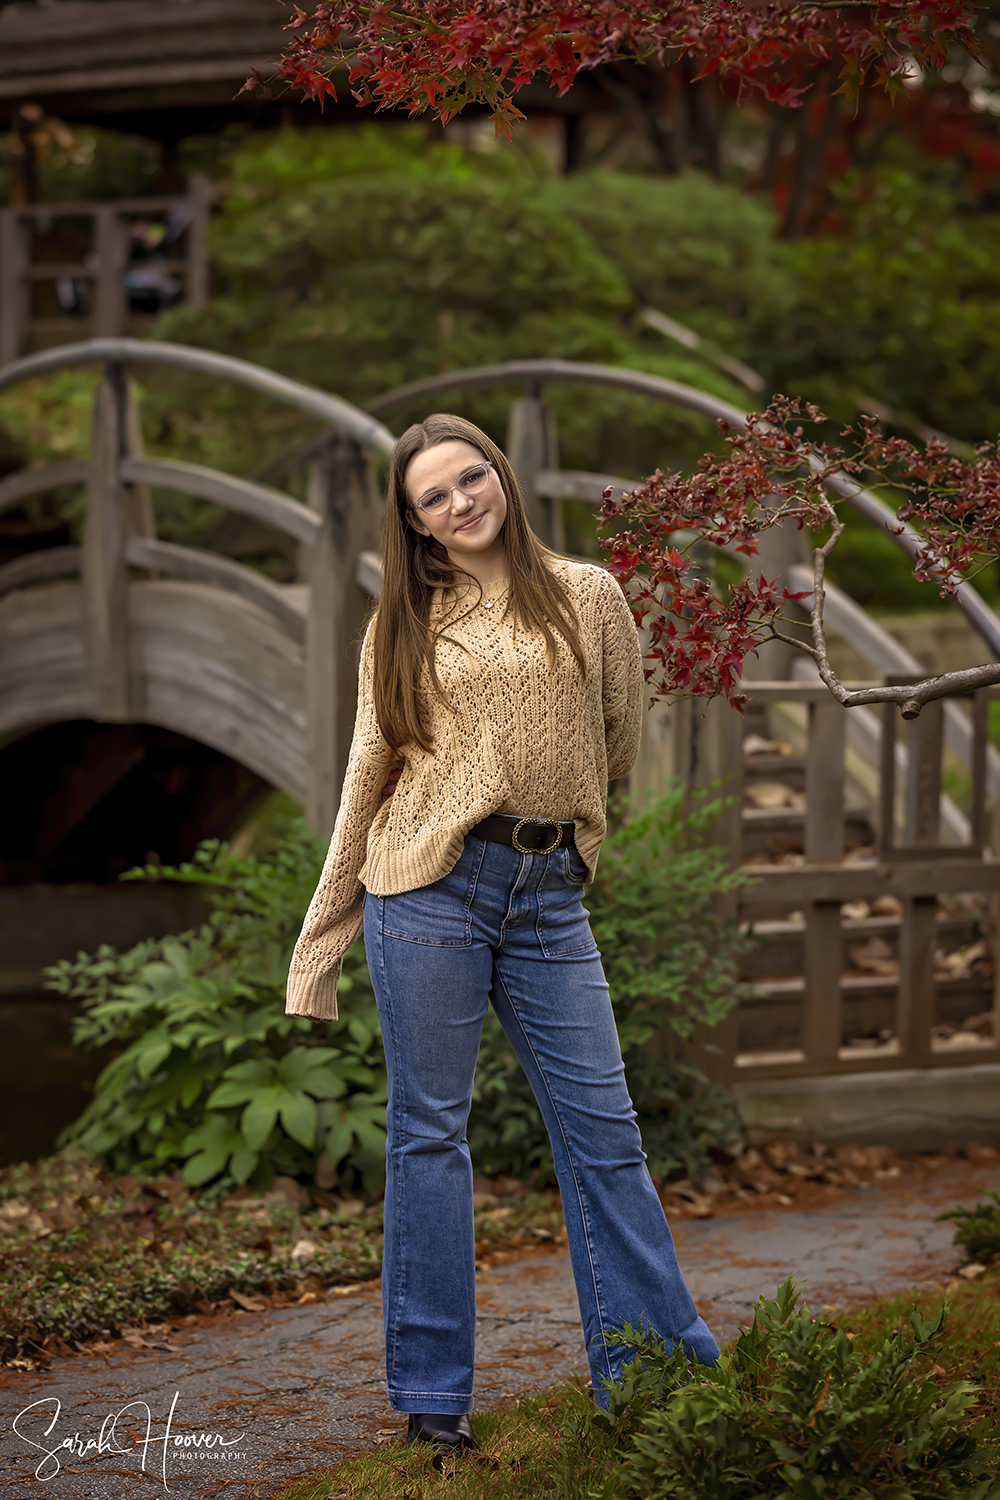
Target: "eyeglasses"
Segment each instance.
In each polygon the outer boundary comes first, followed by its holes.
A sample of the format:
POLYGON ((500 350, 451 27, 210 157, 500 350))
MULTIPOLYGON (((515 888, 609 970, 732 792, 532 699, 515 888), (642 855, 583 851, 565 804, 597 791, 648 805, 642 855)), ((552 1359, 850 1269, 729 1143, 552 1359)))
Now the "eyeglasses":
POLYGON ((455 485, 432 490, 410 503, 410 509, 424 511, 430 514, 441 514, 450 506, 453 493, 456 489, 466 496, 472 496, 481 492, 487 485, 492 467, 491 461, 483 460, 482 462, 469 469, 455 485))

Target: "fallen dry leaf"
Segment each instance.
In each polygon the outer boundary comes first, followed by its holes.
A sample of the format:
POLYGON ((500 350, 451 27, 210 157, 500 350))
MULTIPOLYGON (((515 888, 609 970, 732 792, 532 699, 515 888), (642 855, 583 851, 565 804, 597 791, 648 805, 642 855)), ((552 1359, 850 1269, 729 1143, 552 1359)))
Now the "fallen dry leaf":
POLYGON ((886 977, 895 976, 899 971, 899 961, 889 944, 883 939, 876 936, 864 942, 848 944, 848 954, 853 965, 864 972, 886 977))
POLYGON ((307 1259, 314 1255, 319 1250, 319 1246, 313 1241, 307 1238, 303 1238, 295 1244, 290 1253, 290 1259, 294 1260, 299 1259, 307 1259))
POLYGON ((240 1307, 249 1312, 262 1312, 267 1310, 267 1303, 261 1299, 248 1296, 234 1289, 230 1289, 228 1296, 240 1307))

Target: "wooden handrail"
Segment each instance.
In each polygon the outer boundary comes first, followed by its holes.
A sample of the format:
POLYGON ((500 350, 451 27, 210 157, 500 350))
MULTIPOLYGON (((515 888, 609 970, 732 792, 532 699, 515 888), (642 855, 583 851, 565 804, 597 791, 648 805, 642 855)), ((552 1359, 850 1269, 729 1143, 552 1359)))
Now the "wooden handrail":
POLYGON ((82 564, 82 551, 80 547, 67 545, 39 550, 14 559, 0 567, 0 595, 25 587, 69 577, 79 576, 82 564))
POLYGON ((17 218, 33 218, 56 219, 62 217, 94 216, 101 208, 110 207, 117 213, 134 213, 157 212, 189 203, 192 196, 186 192, 177 194, 115 200, 75 200, 17 205, 10 210, 17 218))
POLYGON ((740 429, 745 425, 746 414, 716 397, 692 387, 651 374, 619 367, 590 364, 558 359, 527 359, 449 372, 405 385, 380 395, 367 404, 367 412, 378 414, 442 391, 505 383, 536 385, 549 381, 561 381, 609 386, 657 399, 692 410, 713 420, 723 420, 740 429))
POLYGON ((86 483, 89 472, 89 460, 71 459, 47 466, 17 471, 0 481, 0 512, 10 509, 28 499, 65 485, 86 483))
POLYGON ((150 538, 132 537, 126 543, 126 560, 129 566, 162 573, 232 592, 265 611, 278 621, 292 638, 301 643, 305 642, 306 620, 304 609, 285 593, 284 587, 262 575, 222 555, 184 547, 150 538))
POLYGON ((242 359, 186 345, 121 337, 106 337, 45 350, 21 357, 0 368, 0 391, 28 379, 60 369, 89 364, 165 364, 222 379, 269 396, 323 422, 336 431, 382 457, 390 457, 396 440, 383 424, 345 400, 313 386, 309 386, 242 359))
POLYGON ((535 489, 538 494, 553 499, 573 499, 596 505, 601 503, 604 490, 609 487, 623 491, 630 491, 641 481, 629 480, 615 476, 584 471, 540 469, 535 478, 535 489))
POLYGON ((302 543, 313 544, 322 530, 322 520, 314 511, 278 491, 201 466, 179 461, 144 458, 122 458, 119 471, 122 481, 173 489, 208 500, 276 527, 302 543))

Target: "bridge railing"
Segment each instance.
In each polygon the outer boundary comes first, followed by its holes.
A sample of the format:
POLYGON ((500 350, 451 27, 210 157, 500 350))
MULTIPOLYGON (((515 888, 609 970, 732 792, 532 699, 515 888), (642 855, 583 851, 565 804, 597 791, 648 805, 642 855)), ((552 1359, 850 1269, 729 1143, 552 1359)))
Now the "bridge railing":
POLYGON ((174 244, 168 256, 153 253, 134 263, 135 269, 152 267, 179 287, 188 306, 198 310, 207 304, 209 292, 208 221, 216 189, 206 177, 194 173, 187 193, 110 201, 74 201, 14 206, 0 209, 0 366, 19 357, 30 334, 39 337, 65 336, 68 327, 84 325, 97 337, 116 337, 125 331, 129 309, 128 276, 132 227, 147 220, 181 220, 174 227, 174 244), (49 232, 60 220, 89 221, 91 228, 91 250, 82 260, 54 262, 35 256, 39 228, 49 232), (78 315, 44 320, 33 315, 33 288, 47 282, 68 283, 75 298, 83 286, 88 292, 78 315))
POLYGON ((1000 695, 994 688, 970 697, 971 765, 963 842, 942 840, 942 788, 946 721, 944 700, 904 727, 894 705, 884 705, 876 794, 868 804, 851 795, 850 720, 855 711, 842 709, 818 680, 810 682, 750 682, 746 720, 734 714, 714 716, 715 758, 733 798, 725 839, 750 879, 734 901, 738 917, 759 939, 754 983, 717 1038, 720 1076, 730 1080, 947 1066, 1000 1061, 1000 996, 995 953, 1000 867, 990 847, 986 779, 989 703, 1000 695), (993 968, 983 944, 967 940, 984 932, 993 950, 993 968), (897 754, 902 733, 908 739, 906 760, 897 754), (759 736, 762 727, 789 740, 759 736), (789 947, 797 945, 797 961, 789 962, 789 947))
MULTIPOLYGON (((191 348, 124 339, 100 339, 27 357, 0 370, 0 389, 51 370, 88 363, 104 367, 96 395, 92 455, 9 476, 0 483, 0 510, 67 483, 87 486, 87 513, 82 547, 37 553, 0 567, 0 596, 79 575, 86 660, 95 718, 135 719, 130 610, 151 574, 203 584, 253 605, 276 625, 305 683, 285 704, 286 750, 305 765, 301 788, 314 826, 332 828, 353 725, 357 642, 370 597, 382 587, 376 537, 381 511, 371 460, 388 458, 395 441, 378 417, 399 406, 432 405, 449 388, 521 383, 525 393, 513 404, 507 446, 537 532, 559 547, 561 500, 598 501, 605 486, 629 480, 561 468, 555 424, 543 398, 545 382, 567 380, 631 391, 741 426, 744 414, 708 395, 640 372, 541 359, 453 373, 388 393, 363 412, 338 398, 239 360, 191 348), (171 364, 242 384, 320 420, 324 433, 300 447, 294 461, 308 468, 307 505, 267 483, 144 454, 128 368, 147 362, 171 364), (195 495, 280 528, 308 553, 308 586, 279 585, 219 554, 169 544, 156 538, 150 490, 159 486, 195 495)), ((720 779, 735 799, 715 835, 753 878, 734 913, 784 943, 781 975, 759 974, 753 994, 715 1041, 720 1074, 731 1079, 977 1062, 995 1057, 1000 1018, 983 968, 961 980, 976 1003, 992 1007, 991 1029, 963 1051, 939 1036, 941 1005, 955 996, 934 969, 937 937, 978 922, 997 951, 1000 848, 986 833, 988 804, 1000 805, 1000 761, 988 743, 985 693, 968 709, 954 701, 928 708, 900 744, 893 714, 841 709, 818 682, 798 679, 791 666, 767 680, 746 681, 751 698, 746 721, 719 702, 649 715, 647 727, 667 722, 651 759, 652 729, 636 777, 637 792, 655 759, 659 775, 677 771, 696 785, 720 779), (751 723, 777 744, 786 730, 792 745, 770 771, 792 801, 770 812, 748 796, 761 779, 761 760, 748 757, 746 731, 751 723), (867 986, 847 961, 860 933, 890 943, 889 971, 867 986), (943 794, 943 747, 957 753, 969 784, 968 807, 943 794), (978 915, 949 915, 943 906, 953 895, 973 897, 978 915), (886 1036, 877 1046, 862 1047, 876 1011, 886 1036), (868 910, 883 896, 896 904, 888 917, 868 910)), ((914 674, 919 665, 849 599, 829 589, 829 623, 869 660, 877 673, 914 674)), ((1000 622, 968 584, 957 599, 991 654, 1000 655, 1000 622)), ((895 533, 895 519, 876 497, 851 485, 843 497, 895 533)), ((765 565, 798 589, 801 559, 791 553, 765 565)), ((271 778, 300 795, 294 776, 271 778)), ((250 713, 266 709, 249 687, 250 713)))
POLYGON ((357 667, 352 655, 368 603, 357 582, 358 558, 376 539, 381 511, 370 459, 390 455, 394 439, 380 422, 339 398, 237 359, 187 347, 128 339, 95 339, 80 345, 46 350, 0 368, 0 391, 26 379, 74 365, 96 364, 104 370, 95 395, 91 457, 18 472, 0 482, 0 511, 67 484, 86 485, 87 505, 82 545, 36 552, 0 567, 0 594, 61 578, 81 577, 85 642, 97 717, 112 723, 136 717, 130 661, 129 572, 136 570, 203 583, 236 594, 266 612, 305 651, 305 792, 309 818, 318 828, 332 828, 353 725, 357 667), (126 369, 148 363, 166 364, 231 381, 291 406, 326 425, 312 469, 308 506, 275 488, 189 463, 149 457, 143 453, 138 410, 126 369), (308 549, 310 588, 295 592, 217 553, 170 544, 156 538, 151 488, 159 486, 199 497, 277 528, 308 549))

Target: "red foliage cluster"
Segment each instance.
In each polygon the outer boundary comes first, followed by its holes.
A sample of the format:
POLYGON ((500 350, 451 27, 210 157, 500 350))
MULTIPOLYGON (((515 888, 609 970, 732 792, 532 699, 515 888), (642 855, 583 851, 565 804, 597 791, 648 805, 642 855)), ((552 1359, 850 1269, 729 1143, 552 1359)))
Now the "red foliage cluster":
POLYGON ((418 113, 429 109, 445 123, 471 101, 489 104, 498 131, 507 134, 520 113, 510 96, 538 75, 547 75, 560 94, 568 89, 579 71, 622 56, 662 61, 690 53, 700 60, 703 75, 715 71, 786 105, 796 105, 809 88, 809 72, 832 59, 843 64, 843 87, 851 93, 869 72, 891 84, 899 74, 899 49, 912 53, 924 68, 939 67, 952 41, 977 50, 969 5, 963 0, 884 0, 868 5, 831 3, 827 0, 773 0, 761 5, 741 0, 662 0, 652 5, 639 0, 393 0, 325 0, 308 13, 297 6, 290 28, 296 33, 279 64, 278 77, 311 98, 337 97, 331 73, 347 61, 355 99, 418 113))
POLYGON ((899 521, 915 523, 924 537, 914 572, 918 580, 935 582, 944 596, 953 595, 961 578, 976 573, 1000 556, 1000 442, 978 444, 978 459, 968 464, 951 456, 942 441, 933 438, 922 452, 899 439, 882 439, 874 429, 868 436, 873 462, 889 472, 893 482, 904 485, 911 493, 898 510, 899 521))
POLYGON ((722 592, 711 585, 709 544, 752 558, 759 534, 777 524, 792 522, 816 531, 837 518, 824 484, 833 473, 870 474, 904 492, 898 520, 917 524, 925 541, 915 568, 916 577, 935 582, 943 594, 953 593, 959 580, 1000 556, 1000 444, 981 446, 979 459, 968 464, 953 458, 937 439, 920 449, 902 439, 883 437, 874 418, 864 418, 859 432, 848 427, 842 436, 855 438, 854 452, 806 439, 800 417, 818 426, 827 420, 817 408, 779 395, 762 415, 751 415, 743 432, 725 431, 728 453, 703 457, 693 477, 657 472, 644 485, 618 498, 606 490, 600 524, 622 528, 602 543, 646 638, 645 675, 657 697, 722 695, 739 708, 739 683, 744 659, 779 631, 785 604, 808 596, 778 589, 776 582, 751 573, 722 592))

